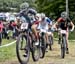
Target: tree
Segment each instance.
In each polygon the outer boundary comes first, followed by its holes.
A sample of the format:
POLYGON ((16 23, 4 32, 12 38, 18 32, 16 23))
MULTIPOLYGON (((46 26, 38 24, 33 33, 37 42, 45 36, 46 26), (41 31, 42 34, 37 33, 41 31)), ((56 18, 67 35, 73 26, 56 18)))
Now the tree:
POLYGON ((0 12, 3 11, 1 12, 5 12, 13 10, 13 12, 15 8, 16 10, 14 11, 19 11, 20 4, 25 3, 23 2, 28 2, 29 3, 31 7, 36 7, 36 5, 34 3, 35 0, 0 0, 0 12))
MULTIPOLYGON (((49 16, 53 18, 53 17, 56 18, 59 16, 60 16, 60 14, 61 12, 66 10, 66 0, 36 0, 37 7, 38 5, 39 7, 38 6, 37 9, 39 12, 43 12, 48 16, 49 16)), ((69 8, 70 12, 74 12, 75 11, 74 7, 75 5, 75 1, 73 0, 69 0, 69 6, 70 10, 69 8)))

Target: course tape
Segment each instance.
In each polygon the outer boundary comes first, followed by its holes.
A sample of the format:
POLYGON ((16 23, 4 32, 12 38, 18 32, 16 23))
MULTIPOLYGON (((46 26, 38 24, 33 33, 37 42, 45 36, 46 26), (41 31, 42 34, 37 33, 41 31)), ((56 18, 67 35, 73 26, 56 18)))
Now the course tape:
MULTIPOLYGON (((54 38, 54 40, 58 40, 58 38, 54 38)), ((74 41, 75 43, 75 40, 68 40, 70 41, 74 41)))
MULTIPOLYGON (((8 44, 0 46, 0 48, 7 47, 15 43, 16 41, 16 40, 8 44)), ((58 38, 54 38, 54 40, 58 40, 58 38)), ((68 40, 71 41, 75 41, 75 40, 68 40)))
POLYGON ((0 48, 7 47, 15 43, 16 41, 16 40, 12 42, 11 43, 0 46, 0 48))

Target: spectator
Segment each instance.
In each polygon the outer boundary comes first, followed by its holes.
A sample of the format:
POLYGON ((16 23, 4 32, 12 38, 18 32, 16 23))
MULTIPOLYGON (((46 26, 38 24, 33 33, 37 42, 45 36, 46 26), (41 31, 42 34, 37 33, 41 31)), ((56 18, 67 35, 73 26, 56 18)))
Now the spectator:
POLYGON ((4 20, 0 20, 0 46, 2 42, 2 36, 3 26, 3 22, 2 21, 4 20))

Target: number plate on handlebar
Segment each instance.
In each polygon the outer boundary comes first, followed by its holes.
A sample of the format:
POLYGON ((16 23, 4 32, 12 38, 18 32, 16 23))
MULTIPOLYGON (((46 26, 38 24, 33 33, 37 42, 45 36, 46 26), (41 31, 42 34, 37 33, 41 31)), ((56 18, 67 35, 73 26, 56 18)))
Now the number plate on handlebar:
POLYGON ((40 31, 46 33, 46 30, 44 29, 40 29, 40 31))
POLYGON ((22 23, 21 25, 21 29, 28 29, 28 23, 22 23))
POLYGON ((66 34, 66 30, 60 30, 61 35, 62 34, 66 34))

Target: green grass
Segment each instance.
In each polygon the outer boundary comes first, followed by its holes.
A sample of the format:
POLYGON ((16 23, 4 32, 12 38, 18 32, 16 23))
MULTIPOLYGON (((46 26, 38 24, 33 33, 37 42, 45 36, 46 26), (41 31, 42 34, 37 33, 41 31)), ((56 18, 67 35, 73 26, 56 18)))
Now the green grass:
POLYGON ((4 45, 8 43, 10 43, 14 41, 14 39, 8 39, 10 40, 4 39, 2 39, 2 45, 4 45))
POLYGON ((70 39, 75 40, 75 30, 72 32, 70 32, 69 39, 72 40, 70 39))
MULTIPOLYGON (((10 59, 16 56, 15 53, 15 44, 12 45, 7 47, 0 48, 0 62, 3 61, 8 60, 6 59, 10 59)), ((9 40, 3 39, 2 45, 4 45, 13 41, 15 40, 9 40)))

